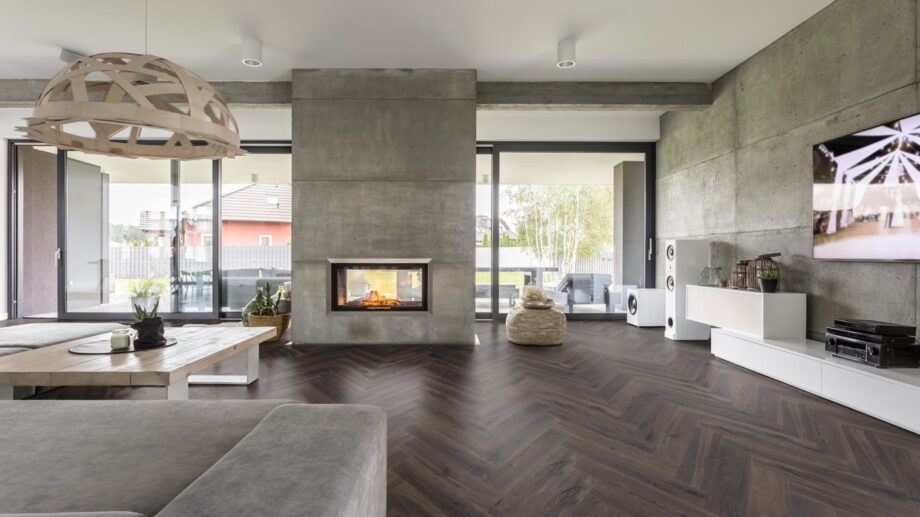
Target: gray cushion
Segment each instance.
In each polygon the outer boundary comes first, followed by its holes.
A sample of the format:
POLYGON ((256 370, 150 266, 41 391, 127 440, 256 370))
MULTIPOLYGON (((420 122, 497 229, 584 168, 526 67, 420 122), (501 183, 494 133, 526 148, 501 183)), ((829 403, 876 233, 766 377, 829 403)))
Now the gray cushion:
POLYGON ((0 513, 0 517, 146 517, 144 514, 131 512, 62 512, 58 513, 0 513))
POLYGON ((106 333, 116 328, 122 328, 126 326, 116 323, 107 322, 95 323, 77 323, 56 322, 52 323, 33 323, 0 328, 0 347, 11 347, 38 348, 106 333))
POLYGON ((158 517, 183 516, 267 515, 278 516, 384 516, 386 512, 386 416, 380 408, 355 405, 311 405, 293 404, 276 408, 232 450, 163 509, 158 517))
POLYGON ((19 347, 6 347, 4 348, 0 348, 0 356, 9 355, 26 351, 30 349, 19 347))
POLYGON ((0 401, 0 508, 7 512, 87 512, 120 510, 152 515, 157 512, 247 435, 273 409, 287 401, 52 401, 0 401))

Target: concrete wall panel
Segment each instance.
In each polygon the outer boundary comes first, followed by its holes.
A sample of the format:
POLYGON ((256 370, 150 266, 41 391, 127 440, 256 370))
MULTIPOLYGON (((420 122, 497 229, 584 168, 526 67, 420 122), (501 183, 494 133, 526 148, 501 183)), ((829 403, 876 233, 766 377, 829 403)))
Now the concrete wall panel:
POLYGON ((713 106, 705 110, 697 111, 669 112, 661 117, 661 134, 673 135, 669 138, 662 138, 658 145, 657 174, 658 178, 725 154, 733 150, 736 146, 735 119, 734 74, 730 73, 713 84, 713 106))
POLYGON ((892 0, 881 2, 867 2, 863 0, 838 0, 738 67, 737 86, 738 140, 744 145, 784 132, 829 114, 910 84, 916 81, 916 48, 917 8, 915 0, 892 0))
POLYGON ((476 136, 475 102, 471 100, 298 100, 294 102, 294 131, 296 135, 293 168, 294 180, 325 180, 329 179, 376 180, 474 181, 475 140, 476 136))
POLYGON ((431 258, 438 261, 471 261, 475 260, 473 217, 466 217, 475 210, 475 191, 471 184, 456 182, 364 181, 295 181, 294 186, 294 204, 297 208, 294 227, 293 256, 294 261, 324 260, 330 258, 431 258))
POLYGON ((656 225, 659 236, 667 238, 677 238, 732 231, 734 224, 735 198, 735 163, 734 153, 729 153, 659 179, 656 186, 656 200, 660 209, 656 218, 656 225))
POLYGON ((476 100, 476 70, 424 69, 295 69, 293 72, 292 99, 385 99, 455 99, 476 100))

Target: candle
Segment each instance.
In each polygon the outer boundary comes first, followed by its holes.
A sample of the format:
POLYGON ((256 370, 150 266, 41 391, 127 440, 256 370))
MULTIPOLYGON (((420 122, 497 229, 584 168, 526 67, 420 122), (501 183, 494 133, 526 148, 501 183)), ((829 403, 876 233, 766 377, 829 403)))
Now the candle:
POLYGON ((117 329, 112 332, 110 341, 111 343, 111 349, 114 351, 127 350, 131 345, 131 337, 127 330, 121 329, 117 329))

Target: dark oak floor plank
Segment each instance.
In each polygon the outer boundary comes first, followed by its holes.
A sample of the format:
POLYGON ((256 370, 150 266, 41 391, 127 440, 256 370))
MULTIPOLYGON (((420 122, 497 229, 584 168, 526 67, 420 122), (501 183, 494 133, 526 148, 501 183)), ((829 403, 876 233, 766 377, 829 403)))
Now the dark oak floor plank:
MULTIPOLYGON (((517 347, 506 342, 502 324, 478 323, 479 347, 390 346, 298 347, 273 344, 262 345, 260 380, 250 387, 191 387, 191 398, 287 398, 318 403, 366 403, 387 409, 389 430, 388 506, 390 515, 920 515, 920 436, 713 358, 707 344, 665 341, 660 329, 637 329, 618 322, 570 322, 568 339, 563 347, 517 347)), ((162 398, 161 390, 141 388, 63 388, 42 394, 40 398, 162 398)), ((242 366, 231 362, 219 368, 225 372, 242 366)))

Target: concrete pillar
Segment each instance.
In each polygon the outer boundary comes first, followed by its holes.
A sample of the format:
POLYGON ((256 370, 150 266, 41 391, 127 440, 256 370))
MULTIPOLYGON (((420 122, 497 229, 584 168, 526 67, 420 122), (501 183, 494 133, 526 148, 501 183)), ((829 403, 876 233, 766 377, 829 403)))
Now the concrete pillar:
POLYGON ((474 281, 475 149, 476 73, 472 70, 310 70, 294 70, 292 87, 293 133, 293 342, 303 344, 472 344, 474 340, 474 281), (330 258, 430 258, 429 275, 431 298, 429 312, 405 313, 330 312, 330 258))
POLYGON ((647 247, 645 241, 645 162, 622 162, 614 167, 614 236, 615 258, 614 283, 618 285, 631 285, 645 287, 645 253, 647 247))

